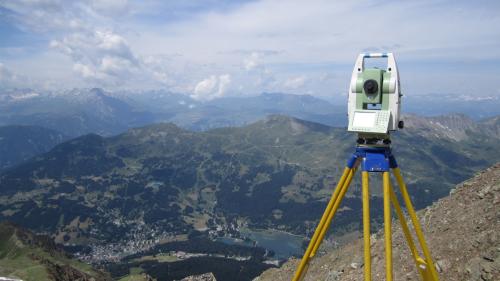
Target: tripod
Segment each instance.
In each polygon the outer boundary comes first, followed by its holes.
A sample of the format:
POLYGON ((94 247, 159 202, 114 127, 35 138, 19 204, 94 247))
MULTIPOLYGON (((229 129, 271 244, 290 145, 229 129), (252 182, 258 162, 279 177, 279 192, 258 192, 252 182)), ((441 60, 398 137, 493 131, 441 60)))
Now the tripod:
POLYGON ((305 275, 310 261, 315 255, 325 236, 333 218, 341 203, 360 164, 361 165, 362 183, 363 233, 364 247, 364 281, 371 281, 371 259, 370 236, 369 181, 369 173, 382 173, 383 186, 384 225, 386 281, 393 281, 392 257, 391 202, 394 207, 415 264, 422 280, 427 281, 439 281, 438 276, 420 225, 396 161, 388 144, 380 146, 374 145, 358 145, 355 152, 351 156, 320 221, 295 274, 293 281, 301 281, 305 275), (391 168, 396 179, 424 257, 420 256, 397 197, 391 185, 389 172, 391 168))

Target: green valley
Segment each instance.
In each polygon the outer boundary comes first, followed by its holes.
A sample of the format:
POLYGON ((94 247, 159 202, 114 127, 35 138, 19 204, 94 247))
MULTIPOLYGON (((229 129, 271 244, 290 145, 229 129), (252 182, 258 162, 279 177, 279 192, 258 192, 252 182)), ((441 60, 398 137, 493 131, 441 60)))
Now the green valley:
MULTIPOLYGON (((115 264, 119 267, 109 267, 115 277, 123 276, 139 265, 154 277, 166 276, 162 264, 181 271, 197 260, 203 264, 240 263, 253 277, 262 271, 261 262, 274 260, 273 253, 236 252, 213 240, 221 237, 248 238, 243 229, 284 231, 304 236, 310 234, 323 210, 348 156, 354 150, 355 136, 341 129, 280 115, 272 115, 258 122, 241 127, 215 129, 203 132, 191 132, 168 123, 132 129, 120 135, 105 138, 94 134, 84 136, 62 143, 50 151, 0 174, 0 217, 41 233, 47 234, 81 260, 88 263, 106 265, 115 264), (183 252, 188 255, 181 262, 167 256, 183 252), (209 239, 202 243, 196 243, 196 239, 209 239), (161 259, 145 257, 161 256, 170 253, 161 259), (207 244, 200 248, 192 247, 196 244, 207 244)), ((500 157, 496 148, 498 123, 491 120, 479 123, 459 114, 439 117, 406 116, 408 128, 394 135, 395 153, 404 171, 415 203, 421 208, 448 194, 451 187, 500 157)), ((337 232, 348 233, 359 228, 361 207, 359 183, 356 179, 335 222, 337 232)), ((380 201, 379 190, 374 188, 374 202, 380 201)), ((381 209, 374 210, 374 220, 380 220, 381 209)), ((373 179, 375 188, 378 180, 373 179)))

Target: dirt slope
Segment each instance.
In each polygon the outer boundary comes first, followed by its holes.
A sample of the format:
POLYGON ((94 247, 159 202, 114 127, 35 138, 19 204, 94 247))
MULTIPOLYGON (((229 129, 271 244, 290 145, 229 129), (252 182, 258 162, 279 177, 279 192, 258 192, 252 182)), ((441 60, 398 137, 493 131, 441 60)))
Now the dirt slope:
MULTIPOLYGON (((479 173, 475 177, 460 184, 451 192, 449 196, 440 200, 431 206, 419 212, 419 217, 422 225, 441 280, 460 281, 496 281, 500 280, 500 162, 492 167, 479 173)), ((362 240, 358 240, 338 249, 332 250, 324 255, 313 260, 305 280, 327 280, 358 281, 363 279, 363 263, 362 240)), ((393 222, 394 235, 393 239, 394 257, 394 280, 419 280, 399 225, 397 220, 393 222)), ((372 235, 372 280, 385 280, 383 232, 372 235)), ((291 280, 293 274, 299 261, 294 258, 280 268, 268 270, 255 280, 262 281, 268 281, 291 280)))

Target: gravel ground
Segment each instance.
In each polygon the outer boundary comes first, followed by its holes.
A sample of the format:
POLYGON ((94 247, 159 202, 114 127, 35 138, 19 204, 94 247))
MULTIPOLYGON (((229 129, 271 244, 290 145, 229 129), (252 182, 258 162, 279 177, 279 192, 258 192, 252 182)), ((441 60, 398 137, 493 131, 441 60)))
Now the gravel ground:
MULTIPOLYGON (((492 167, 476 174, 473 178, 458 185, 455 189, 451 191, 449 196, 438 201, 431 206, 418 212, 419 218, 421 223, 441 281, 500 281, 500 162, 492 167)), ((324 255, 313 260, 305 280, 312 281, 324 280, 329 281, 356 281, 363 280, 363 261, 362 238, 341 248, 330 251, 324 255)), ((393 220, 393 248, 394 280, 420 280, 398 222, 393 220)), ((385 280, 384 244, 383 231, 372 235, 372 280, 385 280)), ((280 268, 267 270, 254 281, 270 281, 291 280, 298 263, 298 259, 291 259, 280 268)))

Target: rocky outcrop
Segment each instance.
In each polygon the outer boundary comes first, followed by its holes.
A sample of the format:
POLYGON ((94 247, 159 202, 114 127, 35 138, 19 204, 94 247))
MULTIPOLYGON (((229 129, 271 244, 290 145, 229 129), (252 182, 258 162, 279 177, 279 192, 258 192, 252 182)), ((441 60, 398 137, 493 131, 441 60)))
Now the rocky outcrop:
MULTIPOLYGON (((419 217, 437 269, 441 280, 466 281, 489 281, 500 280, 500 162, 492 167, 479 173, 471 179, 460 184, 452 191, 449 196, 438 201, 431 206, 419 212, 419 217)), ((352 281, 363 280, 363 261, 362 240, 358 240, 341 248, 332 250, 326 254, 313 260, 305 280, 352 281)), ((394 280, 419 280, 408 248, 398 223, 394 221, 393 226, 394 234, 393 239, 394 257, 394 280)), ((384 246, 383 233, 372 234, 372 279, 381 280, 385 279, 384 254, 384 246)), ((262 281, 290 280, 295 270, 299 260, 293 258, 278 269, 271 269, 263 273, 257 280, 262 281)))
POLYGON ((215 276, 211 273, 205 273, 205 274, 193 276, 186 277, 179 281, 216 281, 216 280, 215 276))
POLYGON ((57 281, 96 281, 102 279, 93 277, 66 264, 65 265, 61 265, 53 263, 45 259, 43 262, 47 266, 47 270, 52 280, 57 281))
MULTIPOLYGON (((23 277, 22 280, 29 281, 49 280, 56 281, 110 281, 113 279, 106 273, 98 270, 92 269, 87 265, 74 260, 57 245, 54 242, 50 237, 43 235, 37 235, 24 228, 8 222, 0 222, 0 272, 3 274, 23 277), (35 273, 31 273, 33 268, 36 268, 35 273), (19 259, 22 262, 18 264, 19 259)), ((15 280, 16 278, 1 279, 5 277, 0 277, 0 280, 15 280)))
POLYGON ((463 114, 452 114, 448 115, 429 117, 425 117, 414 115, 404 115, 405 128, 418 131, 420 135, 449 139, 456 141, 464 140, 473 135, 485 133, 490 131, 484 129, 480 124, 463 114))

